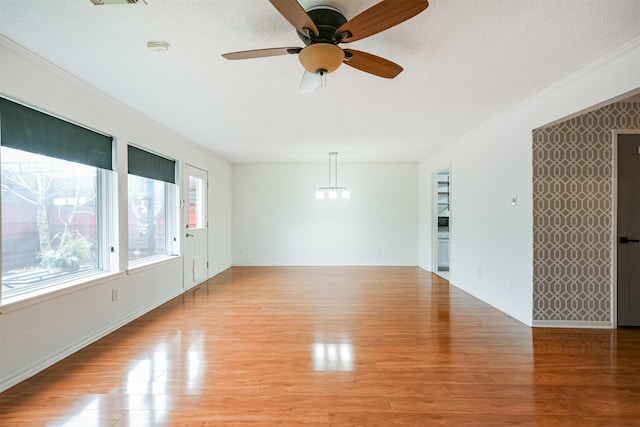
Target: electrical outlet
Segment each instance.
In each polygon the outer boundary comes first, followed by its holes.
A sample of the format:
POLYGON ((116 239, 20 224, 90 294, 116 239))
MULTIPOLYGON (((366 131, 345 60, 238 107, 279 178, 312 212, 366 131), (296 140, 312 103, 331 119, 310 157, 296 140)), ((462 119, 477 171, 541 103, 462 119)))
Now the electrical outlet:
POLYGON ((118 291, 117 289, 112 289, 112 302, 114 302, 118 301, 119 298, 118 291))
POLYGON ((382 255, 382 248, 380 247, 377 248, 377 253, 378 255, 382 255))
POLYGON ((239 248, 239 253, 242 257, 244 254, 244 249, 242 248, 240 250, 239 248))
POLYGON ((478 278, 482 278, 482 269, 478 269, 478 278))

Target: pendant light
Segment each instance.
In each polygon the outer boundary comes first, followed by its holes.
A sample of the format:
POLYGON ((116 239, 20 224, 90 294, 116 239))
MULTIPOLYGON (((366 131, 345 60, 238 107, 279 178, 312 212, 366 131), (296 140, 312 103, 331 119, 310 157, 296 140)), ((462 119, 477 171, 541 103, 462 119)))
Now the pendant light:
POLYGON ((345 187, 338 186, 337 179, 337 152, 329 152, 329 186, 325 187, 320 187, 316 192, 316 199, 324 199, 327 197, 330 199, 338 199, 338 195, 342 199, 350 199, 350 191, 345 187))

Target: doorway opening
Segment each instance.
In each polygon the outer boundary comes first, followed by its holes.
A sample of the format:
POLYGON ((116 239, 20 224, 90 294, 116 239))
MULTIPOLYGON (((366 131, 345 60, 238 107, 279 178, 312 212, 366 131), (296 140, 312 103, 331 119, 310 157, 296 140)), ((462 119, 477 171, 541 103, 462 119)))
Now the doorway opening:
POLYGON ((615 234, 614 249, 615 269, 615 290, 613 298, 614 318, 617 322, 617 327, 640 327, 640 196, 640 137, 640 131, 615 131, 613 140, 615 145, 616 161, 615 175, 616 189, 614 193, 616 197, 615 210, 615 234))
POLYGON ((436 190, 434 204, 436 207, 436 211, 434 228, 435 256, 435 273, 448 280, 450 277, 450 220, 451 216, 450 211, 451 194, 450 179, 450 172, 448 169, 437 172, 434 176, 436 190))

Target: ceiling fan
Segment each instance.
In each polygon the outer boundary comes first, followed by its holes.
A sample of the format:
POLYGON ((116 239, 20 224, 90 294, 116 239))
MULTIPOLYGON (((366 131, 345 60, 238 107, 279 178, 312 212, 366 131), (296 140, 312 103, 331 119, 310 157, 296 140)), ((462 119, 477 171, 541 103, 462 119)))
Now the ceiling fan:
POLYGON ((336 8, 329 6, 317 6, 305 11, 297 0, 268 0, 294 27, 306 47, 284 47, 261 49, 226 53, 222 55, 226 59, 235 60, 285 55, 297 55, 305 70, 300 89, 304 93, 310 92, 323 84, 326 74, 333 72, 343 63, 362 71, 384 78, 394 78, 403 70, 401 66, 381 57, 353 49, 342 49, 338 45, 342 43, 350 43, 371 36, 403 22, 417 15, 428 7, 428 0, 383 0, 349 20, 336 8))

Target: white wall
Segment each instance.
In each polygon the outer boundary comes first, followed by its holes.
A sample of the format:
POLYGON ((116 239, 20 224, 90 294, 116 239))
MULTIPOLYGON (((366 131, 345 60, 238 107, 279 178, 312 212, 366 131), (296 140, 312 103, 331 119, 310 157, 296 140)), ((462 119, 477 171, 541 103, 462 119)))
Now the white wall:
MULTIPOLYGON (((131 143, 178 160, 181 166, 186 162, 208 171, 210 183, 209 196, 209 277, 231 266, 231 166, 211 153, 206 152, 144 116, 128 108, 76 78, 0 36, 0 94, 114 136, 117 144, 119 222, 127 224, 126 165, 126 145, 131 143)), ((120 273, 26 303, 19 303, 0 308, 0 391, 22 380, 153 308, 183 292, 182 257, 177 257, 163 263, 125 273, 127 254, 126 227, 121 227, 118 248, 121 262, 120 273), (111 289, 119 289, 118 302, 111 302, 111 289)))
POLYGON ((337 183, 351 190, 351 200, 315 200, 315 192, 319 186, 329 186, 328 163, 306 164, 254 164, 233 166, 233 265, 418 265, 418 231, 417 164, 357 164, 343 163, 338 159, 339 174, 337 183))
POLYGON ((532 130, 633 91, 640 88, 640 38, 562 81, 525 103, 460 139, 446 150, 420 163, 420 265, 427 270, 432 270, 432 174, 443 168, 451 166, 451 283, 529 325, 532 321, 533 288, 532 183, 532 130), (510 206, 511 195, 518 195, 518 206, 510 206))

